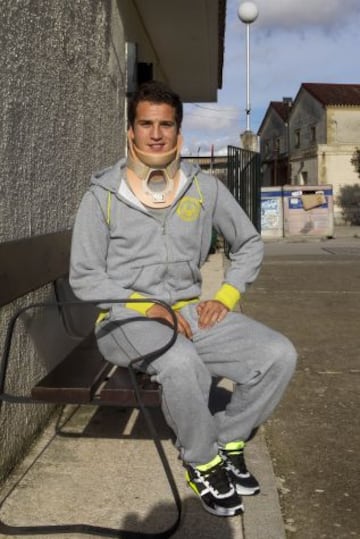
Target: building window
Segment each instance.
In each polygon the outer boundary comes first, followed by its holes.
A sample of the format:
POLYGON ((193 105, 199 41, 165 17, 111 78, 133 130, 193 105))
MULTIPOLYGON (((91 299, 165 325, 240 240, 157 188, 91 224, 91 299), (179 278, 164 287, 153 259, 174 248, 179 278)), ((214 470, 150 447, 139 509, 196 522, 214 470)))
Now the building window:
POLYGON ((310 129, 310 138, 312 143, 315 143, 316 141, 316 126, 311 126, 310 129))
POLYGON ((270 152, 270 144, 268 139, 266 139, 264 145, 265 143, 265 155, 268 155, 270 152))
POLYGON ((279 137, 275 137, 273 140, 273 149, 276 154, 278 154, 280 151, 280 139, 279 137))
POLYGON ((295 148, 300 148, 301 138, 300 129, 296 129, 298 130, 295 130, 295 148))

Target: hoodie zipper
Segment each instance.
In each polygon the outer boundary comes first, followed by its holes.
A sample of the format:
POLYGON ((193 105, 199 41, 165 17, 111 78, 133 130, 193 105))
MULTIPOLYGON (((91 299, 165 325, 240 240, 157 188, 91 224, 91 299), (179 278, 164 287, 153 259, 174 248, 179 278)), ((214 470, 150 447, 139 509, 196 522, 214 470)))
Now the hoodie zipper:
POLYGON ((168 239, 169 241, 167 230, 167 220, 169 216, 169 214, 167 214, 162 224, 162 234, 164 238, 165 250, 166 254, 165 263, 165 287, 167 291, 168 296, 170 305, 173 303, 173 300, 169 285, 168 286, 169 266, 169 256, 168 239))

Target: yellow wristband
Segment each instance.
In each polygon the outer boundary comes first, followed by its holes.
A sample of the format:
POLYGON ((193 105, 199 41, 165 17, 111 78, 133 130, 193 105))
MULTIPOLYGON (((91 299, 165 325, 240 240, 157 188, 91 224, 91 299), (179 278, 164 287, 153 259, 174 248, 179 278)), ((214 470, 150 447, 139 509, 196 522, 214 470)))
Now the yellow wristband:
POLYGON ((232 311, 236 306, 240 299, 240 293, 238 289, 227 283, 224 283, 215 295, 214 299, 224 304, 228 309, 232 311))

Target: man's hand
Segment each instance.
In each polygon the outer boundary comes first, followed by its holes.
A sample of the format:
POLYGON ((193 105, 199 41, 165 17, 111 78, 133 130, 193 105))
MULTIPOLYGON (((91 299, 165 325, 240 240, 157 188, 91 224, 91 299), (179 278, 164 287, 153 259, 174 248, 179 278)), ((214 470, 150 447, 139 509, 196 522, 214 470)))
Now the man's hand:
MULTIPOLYGON (((166 308, 159 304, 155 304, 147 310, 146 315, 149 318, 158 318, 163 319, 170 323, 171 326, 173 326, 173 321, 170 314, 166 308)), ((189 324, 183 316, 179 313, 175 311, 175 315, 177 319, 178 325, 178 332, 185 336, 186 338, 191 339, 193 335, 189 324)))
POLYGON ((197 312, 199 317, 198 322, 199 328, 203 329, 212 327, 217 323, 221 322, 225 317, 229 311, 229 310, 224 304, 219 301, 215 300, 207 300, 199 303, 197 307, 197 312))

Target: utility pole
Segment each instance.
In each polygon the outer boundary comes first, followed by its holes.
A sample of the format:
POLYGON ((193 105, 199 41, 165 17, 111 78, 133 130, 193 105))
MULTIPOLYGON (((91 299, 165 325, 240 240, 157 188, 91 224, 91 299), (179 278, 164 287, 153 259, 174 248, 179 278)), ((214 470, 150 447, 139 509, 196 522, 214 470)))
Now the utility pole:
POLYGON ((250 26, 257 18, 259 13, 256 4, 250 1, 247 1, 240 4, 238 10, 238 18, 245 24, 246 30, 246 110, 246 130, 241 136, 241 138, 244 149, 254 151, 258 151, 257 135, 251 132, 250 117, 251 110, 250 93, 250 26))

